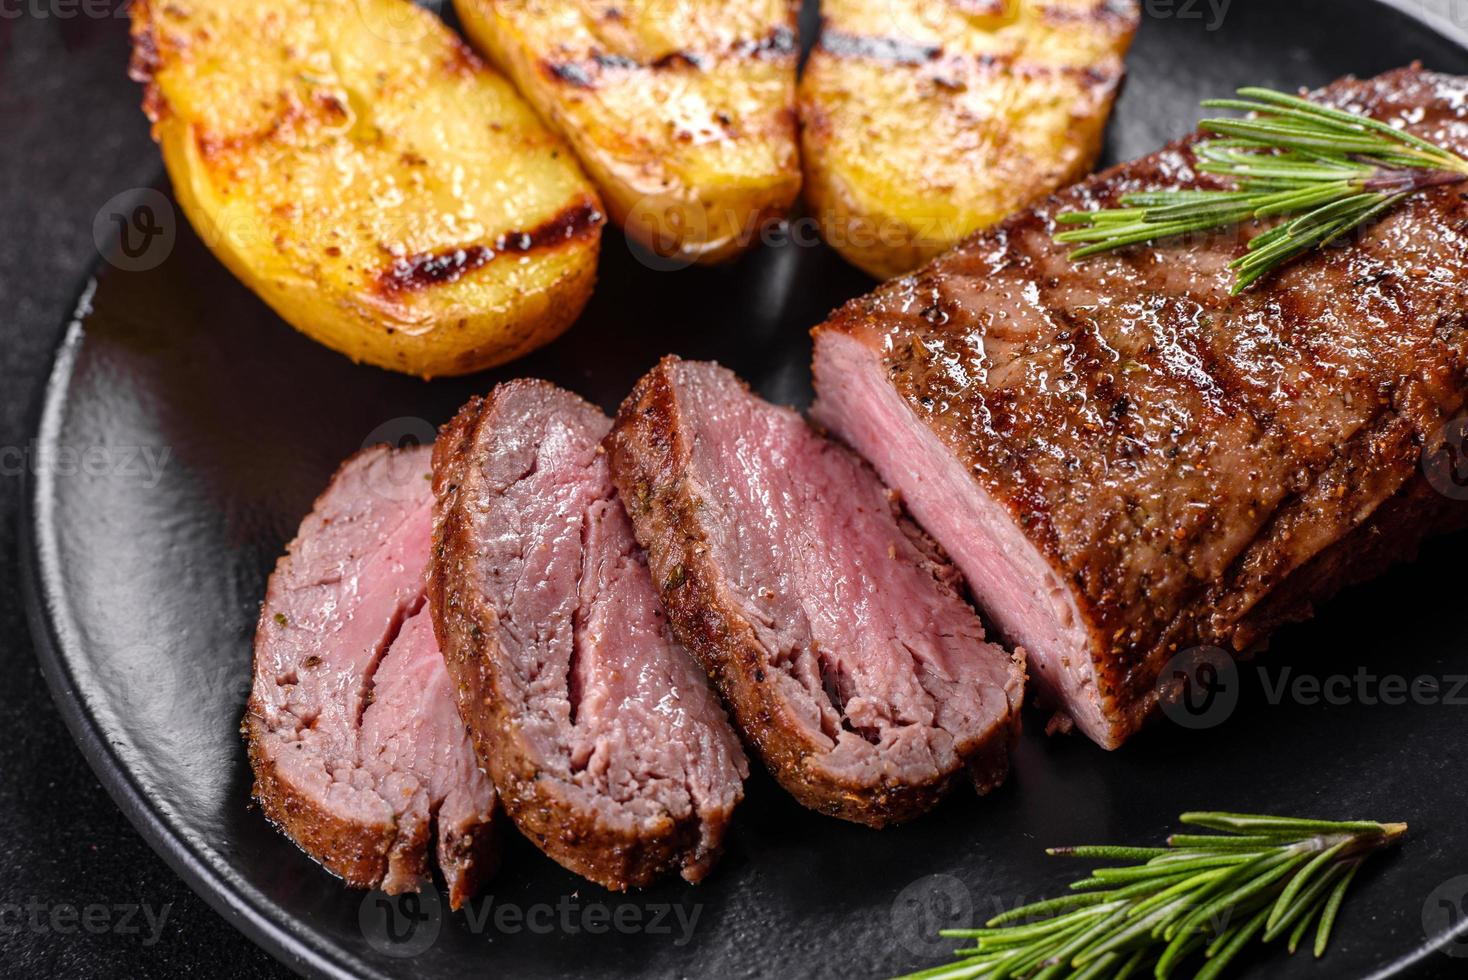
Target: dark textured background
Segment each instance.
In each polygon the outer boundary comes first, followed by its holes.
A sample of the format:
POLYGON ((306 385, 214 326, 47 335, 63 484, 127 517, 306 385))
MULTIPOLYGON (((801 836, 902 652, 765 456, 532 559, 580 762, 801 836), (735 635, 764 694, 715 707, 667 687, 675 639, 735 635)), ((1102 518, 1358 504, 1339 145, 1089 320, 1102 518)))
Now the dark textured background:
MULTIPOLYGON (((178 977, 182 976, 285 977, 291 974, 220 919, 147 846, 102 789, 57 714, 36 663, 22 610, 16 563, 20 478, 7 467, 0 479, 0 748, 0 904, 113 905, 128 903, 171 906, 159 943, 144 945, 145 934, 43 934, 0 919, 0 977, 178 977)), ((138 106, 138 88, 119 79, 127 54, 125 23, 106 17, 36 17, 29 6, 6 0, 0 10, 0 332, 0 447, 25 447, 33 435, 34 409, 59 334, 85 273, 98 256, 91 235, 92 217, 114 193, 153 182, 159 165, 138 106)))
MULTIPOLYGON (((21 479, 7 470, 0 480, 0 719, 0 905, 71 906, 137 904, 169 908, 160 942, 146 946, 143 935, 110 933, 60 935, 12 925, 13 919, 0 919, 0 977, 284 976, 288 974, 209 909, 154 855, 102 790, 54 709, 33 655, 21 607, 15 557, 21 479)), ((0 344, 0 449, 26 448, 34 429, 34 409, 55 344, 86 270, 96 261, 90 222, 107 200, 126 189, 149 186, 157 177, 158 161, 137 106, 138 90, 120 79, 127 55, 125 23, 111 16, 58 16, 82 0, 46 0, 47 16, 36 15, 35 0, 0 0, 0 204, 0 309, 7 315, 0 344)), ((1420 976, 1463 976, 1462 962, 1438 958, 1420 976)), ((97 0, 87 0, 89 12, 103 13, 97 0)), ((1332 977, 1328 962, 1319 977, 1332 977)))

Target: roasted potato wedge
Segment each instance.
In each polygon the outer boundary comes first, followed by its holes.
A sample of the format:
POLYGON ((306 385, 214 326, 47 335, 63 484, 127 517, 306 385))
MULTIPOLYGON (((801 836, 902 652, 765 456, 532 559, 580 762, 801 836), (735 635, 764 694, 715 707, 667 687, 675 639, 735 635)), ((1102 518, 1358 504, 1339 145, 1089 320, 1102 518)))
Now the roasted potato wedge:
POLYGON ((556 337, 577 317, 593 287, 603 217, 600 201, 563 141, 547 129, 512 87, 431 14, 403 0, 138 0, 133 5, 134 75, 147 84, 145 104, 179 203, 201 237, 228 268, 298 330, 357 360, 426 377, 471 372, 507 361, 556 337))
POLYGON ((823 31, 799 85, 805 196, 829 243, 860 268, 881 279, 904 273, 975 231, 1088 172, 1095 162, 1140 13, 1135 0, 823 0, 823 31))
POLYGON ((570 141, 602 194, 612 216, 633 237, 657 253, 684 262, 717 262, 756 242, 761 224, 786 213, 798 194, 800 179, 794 110, 798 50, 794 6, 791 0, 454 0, 466 33, 517 85, 542 116, 570 141))

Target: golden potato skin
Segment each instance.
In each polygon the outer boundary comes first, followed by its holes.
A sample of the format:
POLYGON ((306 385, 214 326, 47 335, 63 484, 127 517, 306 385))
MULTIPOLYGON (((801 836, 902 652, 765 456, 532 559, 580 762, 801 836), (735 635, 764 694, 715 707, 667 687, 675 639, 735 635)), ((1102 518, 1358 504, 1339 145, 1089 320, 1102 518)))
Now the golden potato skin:
POLYGON ((403 0, 138 0, 132 5, 135 77, 146 83, 145 104, 179 203, 202 239, 230 270, 302 333, 359 361, 426 377, 468 373, 503 363, 555 338, 578 316, 593 287, 603 219, 599 199, 562 140, 547 130, 513 88, 432 15, 403 0))
POLYGON ((753 244, 763 223, 786 214, 799 192, 800 180, 795 115, 797 44, 795 0, 454 0, 466 33, 515 83, 540 114, 570 141, 606 201, 611 216, 633 237, 657 253, 687 262, 718 263, 753 244))
POLYGON ((830 243, 856 266, 881 279, 903 274, 975 231, 1087 173, 1094 166, 1140 13, 1135 0, 823 0, 823 33, 799 84, 806 200, 830 243))

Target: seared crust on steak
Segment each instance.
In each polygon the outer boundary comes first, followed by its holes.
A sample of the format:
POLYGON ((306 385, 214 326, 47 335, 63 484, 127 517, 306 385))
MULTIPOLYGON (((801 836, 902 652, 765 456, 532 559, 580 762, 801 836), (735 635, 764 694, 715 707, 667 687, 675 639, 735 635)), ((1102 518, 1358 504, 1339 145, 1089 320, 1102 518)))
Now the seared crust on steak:
MULTIPOLYGON (((982 608, 1009 638, 1026 646, 1041 687, 1097 742, 1112 748, 1131 736, 1167 692, 1158 677, 1171 657, 1201 644, 1251 653, 1281 621, 1307 616, 1312 602, 1414 550, 1424 536, 1463 523, 1464 505, 1425 489, 1420 462, 1442 447, 1444 425, 1463 409, 1468 381, 1468 196, 1457 186, 1420 193, 1345 243, 1304 256, 1235 298, 1229 264, 1259 227, 1125 249, 1076 263, 1051 238, 1059 212, 1113 207, 1129 191, 1224 186, 1191 166, 1193 136, 1064 191, 841 309, 815 331, 816 417, 869 458, 962 567, 982 608)), ((1413 67, 1366 80, 1342 79, 1318 93, 1321 101, 1391 122, 1461 153, 1468 152, 1468 80, 1413 67)))
POLYGON ((674 870, 692 882, 701 879, 715 863, 748 767, 738 741, 700 671, 669 632, 624 512, 614 495, 599 444, 611 422, 594 406, 545 382, 516 381, 466 405, 442 433, 433 458, 437 505, 430 599, 462 714, 510 816, 521 831, 560 864, 612 890, 641 887, 674 870))
POLYGON ((622 407, 607 443, 614 478, 642 542, 676 632, 712 678, 748 744, 754 747, 778 782, 802 804, 825 814, 877 827, 910 819, 932 809, 967 771, 981 793, 997 786, 1005 777, 1009 744, 1017 733, 1023 664, 983 641, 982 625, 952 587, 958 577, 936 545, 902 516, 869 469, 810 430, 793 412, 763 404, 723 368, 667 358, 641 380, 622 407), (703 439, 721 457, 768 451, 781 458, 802 452, 839 454, 836 469, 851 482, 844 501, 825 500, 822 487, 771 488, 750 471, 736 472, 732 479, 749 478, 752 497, 814 495, 812 506, 795 505, 807 531, 826 518, 836 523, 830 553, 850 558, 859 578, 870 576, 876 589, 915 590, 914 604, 930 616, 919 623, 873 615, 871 628, 910 629, 874 646, 906 650, 912 659, 899 677, 849 676, 841 655, 860 657, 872 649, 824 650, 810 622, 832 617, 859 620, 874 596, 837 575, 832 592, 784 606, 773 590, 792 587, 800 577, 787 559, 803 542, 770 525, 791 515, 753 512, 739 503, 713 514, 712 497, 738 498, 700 460, 694 446, 703 439), (710 386, 714 402, 750 402, 755 414, 773 418, 775 430, 796 431, 792 444, 770 445, 752 430, 736 453, 700 425, 682 384, 710 386), (770 563, 743 576, 717 538, 736 537, 751 563, 770 563), (882 513, 867 524, 858 516, 873 499, 882 513), (881 561, 866 566, 865 542, 881 553, 881 561), (853 541, 874 528, 883 536, 878 542, 853 541), (769 582, 747 593, 750 581, 769 582), (766 622, 782 616, 797 622, 766 622))
POLYGON ((266 757, 257 746, 258 739, 251 733, 259 724, 255 706, 252 702, 241 729, 247 740, 249 756, 255 779, 252 795, 268 819, 309 855, 352 887, 367 889, 376 888, 385 873, 385 853, 394 838, 391 821, 369 824, 344 817, 320 806, 278 775, 274 759, 266 757))

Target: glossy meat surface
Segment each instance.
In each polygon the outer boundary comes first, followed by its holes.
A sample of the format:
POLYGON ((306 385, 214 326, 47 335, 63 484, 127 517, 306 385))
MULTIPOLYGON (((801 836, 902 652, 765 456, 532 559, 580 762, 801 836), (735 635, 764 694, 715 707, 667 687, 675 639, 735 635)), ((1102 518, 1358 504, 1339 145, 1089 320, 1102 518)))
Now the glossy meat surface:
POLYGON ((983 790, 1002 781, 1023 668, 986 639, 979 618, 956 590, 957 574, 931 541, 904 517, 873 472, 853 454, 814 431, 797 413, 761 401, 728 371, 714 364, 666 359, 642 380, 621 411, 608 444, 615 478, 650 560, 674 626, 714 680, 742 731, 783 786, 807 807, 875 826, 913 817, 935 804, 967 768, 983 790))
POLYGON ((671 871, 697 882, 714 865, 748 768, 741 747, 702 671, 672 635, 626 513, 616 496, 600 444, 611 423, 596 407, 545 382, 501 384, 487 400, 472 400, 446 430, 435 453, 434 482, 437 504, 431 590, 433 612, 464 717, 509 813, 523 833, 561 864, 611 889, 640 887, 671 871))
POLYGON ((271 578, 256 634, 254 684, 244 725, 256 780, 255 795, 267 816, 313 857, 353 886, 395 893, 418 890, 428 879, 428 850, 433 847, 455 909, 474 894, 496 863, 495 790, 479 765, 458 714, 453 691, 425 606, 426 574, 431 536, 430 449, 370 449, 345 462, 306 520, 271 578))
MULTIPOLYGON (((817 417, 868 456, 965 571, 980 603, 1010 637, 1026 646, 1040 680, 1093 739, 1112 747, 1131 734, 1153 707, 1159 670, 1174 653, 1200 643, 1247 651, 1263 641, 1271 627, 1354 577, 1331 549, 1390 503, 1395 516, 1410 496, 1415 521, 1393 521, 1395 554, 1409 554, 1420 538, 1457 518, 1446 497, 1418 507, 1419 459, 1442 443, 1442 426, 1462 408, 1468 385, 1468 210, 1461 187, 1439 188, 1412 199, 1351 241, 1300 260, 1236 298, 1227 266, 1256 228, 1137 247, 1074 264, 1050 238, 1056 212, 1110 206, 1126 191, 1215 185, 1192 170, 1188 139, 1100 175, 972 238, 917 272, 847 305, 816 331, 817 417), (1038 569, 1050 577, 1025 601, 1003 586, 1038 569), (974 521, 940 530, 945 515, 962 510, 974 521), (1008 526, 973 531, 998 513, 1008 526), (931 467, 933 446, 941 448, 941 475, 931 467), (1295 574, 1313 567, 1309 589, 1295 574)), ((1413 68, 1367 80, 1343 79, 1323 91, 1326 102, 1384 119, 1468 153, 1468 80, 1413 68)))

